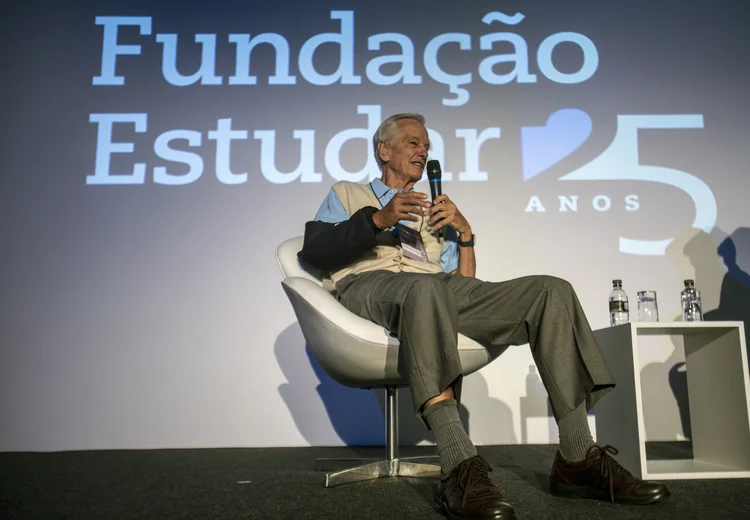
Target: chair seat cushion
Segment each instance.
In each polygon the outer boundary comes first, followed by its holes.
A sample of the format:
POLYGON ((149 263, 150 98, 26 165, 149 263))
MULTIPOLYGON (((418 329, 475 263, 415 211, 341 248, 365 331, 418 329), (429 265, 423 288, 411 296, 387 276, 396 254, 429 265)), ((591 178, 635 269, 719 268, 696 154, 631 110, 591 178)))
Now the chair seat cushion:
MULTIPOLYGON (((362 388, 389 385, 406 385, 406 381, 399 370, 399 342, 389 331, 352 313, 314 281, 300 277, 288 277, 281 283, 293 306, 304 336, 312 353, 329 376, 344 385, 362 388)), ((508 347, 488 347, 459 334, 458 347, 464 376, 480 369, 502 353, 508 347)))

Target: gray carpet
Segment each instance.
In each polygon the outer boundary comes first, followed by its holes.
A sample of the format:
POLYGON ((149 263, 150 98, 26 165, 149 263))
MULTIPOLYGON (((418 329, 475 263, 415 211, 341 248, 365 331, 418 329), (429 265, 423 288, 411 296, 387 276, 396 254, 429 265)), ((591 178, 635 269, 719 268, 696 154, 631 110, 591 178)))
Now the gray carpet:
MULTIPOLYGON (((109 519, 116 520, 139 519, 436 519, 444 518, 431 508, 435 481, 416 479, 385 479, 324 489, 324 475, 312 470, 315 457, 380 456, 383 449, 327 448, 291 448, 287 449, 240 449, 10 453, 0 453, 0 519, 109 519)), ((478 449, 496 467, 492 475, 514 505, 519 519, 681 519, 741 519, 750 516, 750 479, 671 481, 672 499, 668 504, 648 506, 621 506, 590 500, 567 500, 550 495, 547 488, 547 478, 555 446, 492 446, 478 449)), ((425 455, 434 450, 428 448, 404 449, 402 455, 425 455)))

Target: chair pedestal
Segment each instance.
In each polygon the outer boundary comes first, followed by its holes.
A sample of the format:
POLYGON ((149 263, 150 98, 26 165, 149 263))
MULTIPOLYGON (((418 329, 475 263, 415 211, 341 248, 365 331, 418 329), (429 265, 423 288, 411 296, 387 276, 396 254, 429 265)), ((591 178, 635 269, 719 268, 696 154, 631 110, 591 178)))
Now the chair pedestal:
POLYGON ((437 461, 437 456, 398 458, 398 428, 397 387, 386 387, 386 455, 384 459, 365 458, 335 459, 317 459, 315 465, 316 471, 326 471, 326 487, 331 487, 356 482, 387 477, 440 478, 440 465, 425 463, 429 461, 437 461), (350 466, 345 469, 337 469, 343 466, 350 466), (416 462, 422 460, 426 462, 416 462))

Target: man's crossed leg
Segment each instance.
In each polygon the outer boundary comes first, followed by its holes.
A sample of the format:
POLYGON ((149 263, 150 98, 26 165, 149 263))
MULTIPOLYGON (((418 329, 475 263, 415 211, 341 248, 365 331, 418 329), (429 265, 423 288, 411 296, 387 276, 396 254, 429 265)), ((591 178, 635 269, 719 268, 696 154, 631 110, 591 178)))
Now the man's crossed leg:
POLYGON ((451 518, 513 519, 516 515, 489 475, 491 467, 476 451, 460 421, 457 407, 461 392, 462 373, 457 347, 457 334, 461 333, 486 345, 504 346, 528 343, 549 397, 560 432, 560 446, 553 464, 550 480, 551 491, 559 496, 596 498, 615 502, 644 504, 665 501, 670 495, 664 484, 639 480, 614 461, 615 448, 594 445, 585 412, 615 385, 575 293, 567 281, 547 276, 531 276, 503 282, 483 282, 474 278, 445 274, 390 273, 382 270, 346 277, 337 286, 341 302, 351 311, 396 333, 402 343, 404 364, 418 418, 434 432, 443 475, 437 489, 436 508, 451 518))

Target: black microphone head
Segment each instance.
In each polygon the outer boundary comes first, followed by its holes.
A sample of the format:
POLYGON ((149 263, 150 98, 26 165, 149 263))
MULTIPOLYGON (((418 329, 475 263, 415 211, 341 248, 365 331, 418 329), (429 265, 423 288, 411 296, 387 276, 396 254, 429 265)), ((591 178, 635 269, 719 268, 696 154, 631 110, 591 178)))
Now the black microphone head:
POLYGON ((430 180, 441 180, 442 172, 440 164, 438 160, 428 160, 426 167, 428 178, 430 180))

